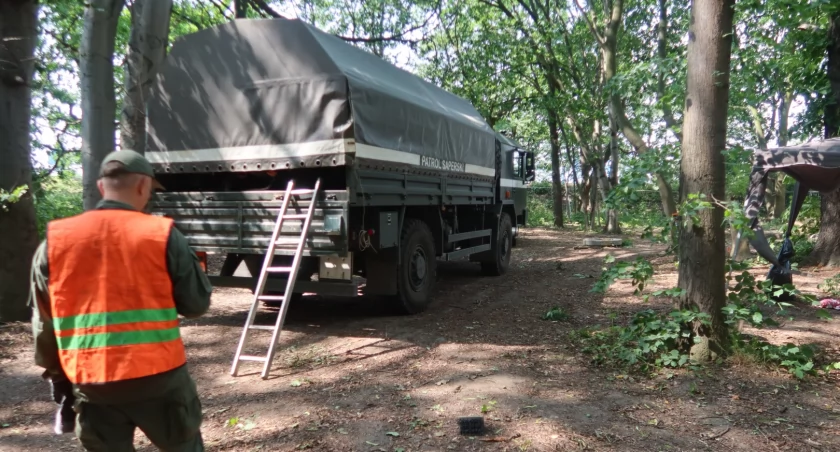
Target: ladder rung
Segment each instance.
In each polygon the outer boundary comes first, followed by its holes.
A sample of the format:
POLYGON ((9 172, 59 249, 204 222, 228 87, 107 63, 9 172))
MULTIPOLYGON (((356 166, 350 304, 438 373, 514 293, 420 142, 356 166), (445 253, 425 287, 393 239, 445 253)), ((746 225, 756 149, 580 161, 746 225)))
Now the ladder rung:
POLYGON ((297 245, 301 242, 301 238, 289 238, 291 239, 286 239, 281 241, 281 239, 277 240, 275 243, 277 245, 297 245))
POLYGON ((292 267, 269 267, 265 269, 267 270, 266 271, 270 273, 282 273, 286 272, 287 273, 292 271, 292 267))
POLYGON ((294 293, 295 278, 291 278, 299 271, 299 260, 311 229, 310 223, 315 216, 315 209, 321 185, 320 177, 312 189, 294 189, 294 181, 289 181, 284 195, 274 197, 282 200, 282 206, 275 221, 273 234, 269 246, 270 254, 274 253, 275 247, 282 247, 286 251, 295 246, 295 262, 290 266, 271 266, 271 259, 267 259, 260 273, 261 286, 256 293, 248 318, 242 331, 230 375, 236 376, 241 362, 246 361, 252 361, 264 363, 262 374, 263 379, 267 377, 278 346, 277 338, 282 330, 284 320, 289 303, 288 293, 294 293), (258 330, 269 331, 273 333, 273 340, 269 346, 265 356, 245 355, 242 352, 250 330, 258 330), (254 324, 255 317, 259 301, 271 301, 282 302, 276 325, 254 324), (264 288, 265 279, 269 273, 286 273, 290 279, 287 283, 286 292, 283 296, 274 295, 262 295, 264 288), (286 234, 282 235, 282 223, 284 219, 295 220, 302 220, 299 235, 286 234), (299 205, 306 199, 309 203, 308 209, 299 205), (297 195, 305 195, 295 201, 291 198, 297 195), (305 198, 308 194, 312 198, 305 198))
POLYGON ((248 329, 273 331, 275 328, 275 326, 269 325, 251 325, 248 329))
POLYGON ((245 361, 252 361, 263 362, 267 361, 267 358, 265 357, 249 355, 241 355, 238 360, 245 361))

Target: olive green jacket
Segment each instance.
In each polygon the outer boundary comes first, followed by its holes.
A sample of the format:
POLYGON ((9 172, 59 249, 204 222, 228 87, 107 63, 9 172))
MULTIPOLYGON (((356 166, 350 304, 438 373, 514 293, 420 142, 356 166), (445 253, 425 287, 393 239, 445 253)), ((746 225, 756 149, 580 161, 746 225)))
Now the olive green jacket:
MULTIPOLYGON (((182 317, 193 318, 201 316, 209 310, 212 287, 197 258, 184 237, 176 228, 172 228, 167 245, 167 264, 177 311, 182 317)), ((30 303, 33 308, 32 325, 35 342, 35 361, 37 365, 46 369, 45 376, 54 379, 66 379, 59 360, 57 341, 54 333, 50 305, 48 252, 45 239, 41 244, 34 255, 31 276, 31 298, 30 303)), ((91 403, 124 403, 161 397, 173 391, 194 387, 185 364, 173 370, 152 376, 117 382, 102 384, 74 385, 74 393, 79 400, 91 403)), ((97 205, 96 209, 119 209, 134 210, 129 205, 114 201, 104 200, 97 205)))

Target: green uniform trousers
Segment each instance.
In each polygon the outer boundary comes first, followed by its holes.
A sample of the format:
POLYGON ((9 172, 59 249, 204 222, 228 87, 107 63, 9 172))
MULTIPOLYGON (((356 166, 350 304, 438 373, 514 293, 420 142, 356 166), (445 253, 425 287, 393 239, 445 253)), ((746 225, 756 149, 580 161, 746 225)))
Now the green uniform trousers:
POLYGON ((138 402, 115 404, 93 404, 86 402, 77 402, 76 434, 85 450, 97 452, 135 452, 133 444, 135 429, 139 428, 158 449, 167 452, 183 452, 205 451, 200 431, 202 419, 202 410, 199 398, 195 391, 176 391, 165 397, 138 402))

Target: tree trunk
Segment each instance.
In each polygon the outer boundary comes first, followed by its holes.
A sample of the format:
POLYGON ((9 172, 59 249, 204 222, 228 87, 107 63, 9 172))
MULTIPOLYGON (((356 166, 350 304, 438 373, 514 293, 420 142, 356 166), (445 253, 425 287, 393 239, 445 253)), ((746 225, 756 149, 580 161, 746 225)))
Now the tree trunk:
MULTIPOLYGON (((741 261, 746 260, 751 258, 749 239, 743 238, 740 242, 735 258, 736 261, 741 261)), ((737 241, 738 233, 737 228, 730 228, 730 235, 732 246, 734 246, 737 241)))
POLYGON ((234 6, 235 18, 246 18, 247 14, 248 4, 247 5, 248 0, 234 0, 234 6))
POLYGON ((776 190, 777 186, 777 180, 783 175, 779 172, 771 172, 768 176, 768 182, 765 191, 765 201, 764 206, 766 209, 768 216, 772 218, 779 218, 775 216, 777 196, 776 190))
MULTIPOLYGON (((753 123, 753 131, 758 148, 766 151, 768 148, 767 140, 768 138, 763 123, 763 117, 757 107, 751 105, 746 107, 752 117, 753 123)), ((776 197, 777 180, 782 174, 778 172, 772 172, 768 177, 768 184, 766 188, 765 201, 765 207, 769 215, 775 218, 779 218, 774 215, 776 209, 776 205, 777 195, 776 197)), ((775 116, 775 108, 774 113, 775 116)))
POLYGON ((82 139, 83 199, 84 210, 93 209, 101 197, 96 185, 102 160, 115 146, 115 124, 116 110, 113 61, 116 31, 120 14, 124 4, 124 0, 91 0, 85 7, 84 23, 80 48, 80 67, 82 115, 81 135, 82 139))
MULTIPOLYGON (((10 192, 19 186, 26 186, 31 193, 32 173, 30 150, 31 83, 34 64, 33 54, 37 39, 37 2, 33 0, 0 1, 0 163, 0 188, 10 192)), ((8 206, 8 211, 0 210, 0 293, 0 322, 28 320, 30 313, 27 302, 29 294, 29 275, 32 257, 38 244, 35 210, 31 194, 27 193, 18 201, 8 206)))
POLYGON ((548 118, 548 123, 550 135, 552 183, 554 202, 553 201, 554 225, 560 228, 564 228, 563 207, 564 189, 561 178, 560 171, 560 147, 558 129, 558 120, 556 114, 552 111, 547 112, 548 118))
POLYGON ((168 37, 172 4, 171 0, 135 0, 131 9, 131 18, 132 22, 126 68, 126 86, 120 124, 120 148, 145 153, 146 147, 146 102, 153 81, 165 56, 168 37))
POLYGON ((588 210, 589 202, 591 193, 592 184, 592 180, 590 176, 591 170, 591 166, 582 162, 581 166, 582 170, 581 169, 582 182, 581 180, 580 199, 581 199, 580 206, 580 212, 585 214, 588 210))
MULTIPOLYGON (((611 165, 610 170, 610 174, 605 187, 609 189, 604 198, 606 201, 606 196, 617 186, 618 182, 619 149, 617 124, 614 118, 610 115, 610 161, 611 165)), ((604 232, 611 234, 620 234, 621 232, 619 221, 619 212, 614 208, 610 208, 607 213, 607 220, 604 232)))
POLYGON ((832 17, 829 29, 829 41, 828 50, 827 73, 830 85, 830 99, 826 106, 825 113, 825 138, 840 137, 840 10, 832 17))
POLYGON ((561 133, 566 150, 568 161, 570 166, 573 184, 573 191, 572 196, 570 196, 571 201, 570 211, 577 212, 578 205, 580 204, 579 194, 580 190, 574 163, 572 148, 569 141, 565 128, 562 121, 558 122, 558 127, 561 133))
MULTIPOLYGON (((809 260, 813 264, 823 266, 840 266, 840 189, 831 192, 821 194, 821 208, 820 229, 818 237, 809 260)), ((828 48, 828 76, 831 89, 824 114, 825 139, 840 136, 840 11, 832 19, 829 29, 830 42, 828 48)))
POLYGON ((808 260, 810 264, 821 266, 840 266, 840 190, 836 190, 828 193, 821 193, 821 219, 819 234, 813 250, 808 260))
MULTIPOLYGON (((779 109, 779 130, 777 142, 779 146, 786 146, 788 143, 789 131, 788 129, 790 108, 793 97, 791 90, 781 94, 781 103, 779 109)), ((786 210, 785 174, 781 172, 774 172, 776 176, 774 183, 774 191, 775 197, 773 215, 774 218, 782 218, 786 210)))
MULTIPOLYGON (((612 0, 609 22, 602 35, 592 28, 592 30, 599 42, 603 61, 604 77, 604 85, 608 84, 617 72, 617 60, 618 32, 622 22, 623 10, 623 0, 612 0)), ((618 91, 613 90, 609 96, 609 105, 610 113, 615 120, 622 134, 640 154, 649 151, 648 145, 627 117, 618 91)), ((676 212, 676 205, 673 190, 661 172, 656 172, 655 176, 664 213, 667 217, 676 212)))
MULTIPOLYGON (((730 63, 733 27, 734 0, 694 0, 692 5, 687 58, 687 93, 683 134, 681 168, 681 199, 686 199, 688 194, 701 193, 710 198, 725 199, 725 170, 723 153, 726 142, 730 63)), ((710 327, 696 325, 695 329, 703 340, 692 348, 692 359, 706 361, 725 350, 728 340, 722 309, 726 303, 725 282, 725 239, 723 225, 723 209, 718 206, 699 212, 699 222, 695 227, 682 228, 680 237, 678 286, 686 292, 679 302, 682 308, 696 306, 711 317, 710 327)))
MULTIPOLYGON (((665 97, 666 86, 665 73, 665 67, 663 63, 658 69, 658 88, 657 99, 663 112, 663 118, 667 128, 674 134, 680 142, 682 139, 682 135, 679 131, 677 122, 674 117, 669 104, 665 97)), ((668 25, 667 0, 659 0, 659 21, 657 29, 657 54, 661 62, 667 61, 668 56, 668 25)))

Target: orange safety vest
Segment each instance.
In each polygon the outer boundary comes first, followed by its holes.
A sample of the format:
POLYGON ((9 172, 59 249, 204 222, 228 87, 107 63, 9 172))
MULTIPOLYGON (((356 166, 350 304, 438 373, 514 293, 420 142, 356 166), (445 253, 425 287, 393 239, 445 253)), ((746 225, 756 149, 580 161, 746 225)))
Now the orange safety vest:
POLYGON ((166 256, 167 244, 173 220, 128 210, 105 209, 90 211, 70 218, 49 222, 47 233, 50 304, 61 364, 69 380, 77 384, 106 383, 154 375, 179 367, 186 362, 166 256))

